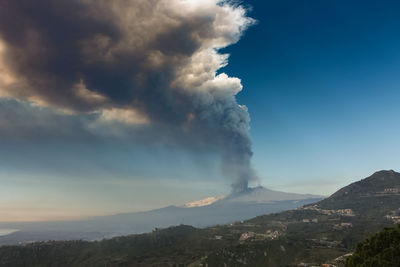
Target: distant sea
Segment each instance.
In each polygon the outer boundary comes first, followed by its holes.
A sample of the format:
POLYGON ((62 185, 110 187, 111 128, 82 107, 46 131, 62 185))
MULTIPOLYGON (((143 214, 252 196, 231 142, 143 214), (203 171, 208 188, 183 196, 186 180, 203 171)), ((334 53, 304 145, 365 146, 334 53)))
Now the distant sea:
POLYGON ((0 228, 0 236, 4 236, 18 231, 20 230, 16 229, 12 229, 0 228))

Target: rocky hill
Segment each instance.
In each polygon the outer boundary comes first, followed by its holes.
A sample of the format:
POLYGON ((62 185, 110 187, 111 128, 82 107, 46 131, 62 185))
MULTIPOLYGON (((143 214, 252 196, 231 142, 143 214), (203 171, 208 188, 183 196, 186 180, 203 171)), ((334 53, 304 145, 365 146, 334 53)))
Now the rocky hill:
POLYGON ((379 171, 368 177, 357 182, 351 184, 339 190, 331 196, 319 202, 318 206, 325 209, 342 209, 349 208, 361 214, 373 216, 379 216, 385 214, 394 209, 399 208, 400 188, 400 174, 392 170, 386 171, 379 171))
POLYGON ((383 194, 400 194, 400 174, 392 170, 387 171, 379 171, 368 177, 357 182, 355 182, 339 190, 331 196, 325 202, 341 200, 350 200, 363 197, 372 196, 380 196, 383 194))

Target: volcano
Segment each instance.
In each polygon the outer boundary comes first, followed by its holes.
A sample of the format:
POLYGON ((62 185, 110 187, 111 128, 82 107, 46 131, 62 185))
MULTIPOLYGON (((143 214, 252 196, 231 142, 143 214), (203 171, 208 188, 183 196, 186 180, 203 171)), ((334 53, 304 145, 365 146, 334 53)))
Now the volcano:
POLYGON ((321 200, 322 196, 289 193, 271 190, 260 186, 222 196, 211 197, 179 206, 170 206, 158 209, 142 212, 118 214, 109 216, 95 217, 89 219, 76 221, 54 222, 2 223, 0 227, 18 229, 20 231, 4 236, 0 236, 0 245, 24 243, 33 241, 82 239, 87 240, 96 240, 118 236, 148 232, 158 228, 163 228, 175 225, 186 224, 198 227, 205 227, 220 224, 226 224, 248 219, 261 215, 294 209, 321 200))

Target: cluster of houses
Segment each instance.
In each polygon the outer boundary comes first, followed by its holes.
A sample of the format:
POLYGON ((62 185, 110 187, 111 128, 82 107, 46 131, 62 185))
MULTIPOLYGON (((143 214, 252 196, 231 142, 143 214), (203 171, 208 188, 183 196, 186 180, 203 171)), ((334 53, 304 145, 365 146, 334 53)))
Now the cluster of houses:
POLYGON ((268 239, 273 240, 278 239, 279 237, 282 233, 276 230, 267 230, 265 234, 261 233, 249 232, 242 233, 239 239, 239 241, 243 242, 244 241, 250 239, 253 241, 259 241, 268 239))
POLYGON ((311 210, 316 211, 322 214, 327 215, 333 215, 350 216, 355 216, 355 215, 352 209, 345 209, 331 210, 321 209, 317 206, 319 205, 314 205, 310 206, 305 206, 299 209, 307 210, 311 210))
POLYGON ((384 191, 380 193, 387 194, 399 194, 400 192, 400 188, 394 187, 396 188, 388 188, 384 189, 384 191))
POLYGON ((398 210, 395 210, 391 212, 388 215, 384 216, 388 219, 393 221, 394 223, 399 224, 400 222, 400 209, 396 209, 398 210))
POLYGON ((303 221, 301 222, 306 223, 318 223, 318 219, 317 218, 309 219, 306 218, 301 220, 303 221))
POLYGON ((300 263, 296 266, 301 267, 322 267, 320 266, 325 267, 336 267, 338 266, 331 264, 327 263, 321 264, 323 265, 318 265, 311 263, 300 263))
POLYGON ((346 259, 352 255, 352 253, 347 253, 334 259, 333 263, 324 263, 320 265, 321 264, 309 263, 300 263, 296 266, 301 267, 333 267, 344 266, 346 259))
POLYGON ((341 222, 343 223, 335 224, 333 227, 333 228, 338 230, 345 229, 353 227, 353 224, 349 222, 341 222))

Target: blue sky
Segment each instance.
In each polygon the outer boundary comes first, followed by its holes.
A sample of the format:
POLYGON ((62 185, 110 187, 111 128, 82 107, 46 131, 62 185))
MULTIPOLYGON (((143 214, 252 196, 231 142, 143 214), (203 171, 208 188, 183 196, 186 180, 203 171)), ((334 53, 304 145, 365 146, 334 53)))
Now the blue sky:
MULTIPOLYGON (((250 132, 254 153, 252 163, 260 181, 253 181, 251 185, 261 184, 269 188, 283 191, 329 195, 341 187, 383 169, 399 170, 400 132, 400 74, 400 4, 396 1, 250 1, 242 1, 248 9, 248 15, 258 22, 249 28, 236 44, 219 51, 230 54, 229 64, 217 72, 241 79, 243 90, 237 96, 237 102, 248 107, 251 119, 250 132)), ((33 88, 33 98, 7 95, 1 99, 0 127, 3 132, 0 136, 0 209, 5 215, 0 220, 28 220, 59 219, 151 209, 172 204, 176 205, 206 197, 229 193, 232 180, 221 171, 218 150, 219 140, 209 145, 200 138, 210 138, 185 129, 177 138, 172 120, 163 121, 154 131, 133 133, 136 128, 126 130, 122 124, 125 117, 99 126, 97 108, 106 109, 110 107, 78 102, 67 94, 61 97, 33 88), (32 104, 30 99, 41 99, 32 104)), ((125 108, 127 104, 120 100, 130 95, 119 94, 106 88, 101 93, 108 97, 112 105, 122 105, 117 111, 130 115, 143 116, 125 108)), ((142 121, 164 118, 153 110, 142 121)), ((235 42, 238 34, 234 29, 228 42, 235 42)), ((181 47, 190 55, 190 45, 181 47)), ((173 44, 165 53, 175 53, 173 44)), ((113 77, 123 78, 123 74, 116 72, 113 77)), ((236 87, 237 80, 228 80, 236 87)), ((156 76, 160 80, 168 78, 156 76)), ((180 32, 177 36, 185 38, 180 32)))
POLYGON ((266 186, 282 189, 286 187, 300 192, 323 191, 326 195, 339 187, 381 169, 399 169, 398 159, 400 126, 399 122, 400 106, 398 102, 400 94, 400 56, 399 19, 400 3, 393 1, 246 1, 252 8, 250 15, 258 20, 258 24, 248 30, 244 38, 236 45, 225 50, 231 54, 230 64, 223 70, 242 79, 245 89, 237 98, 249 107, 252 120, 251 131, 255 151, 254 162, 266 186))

